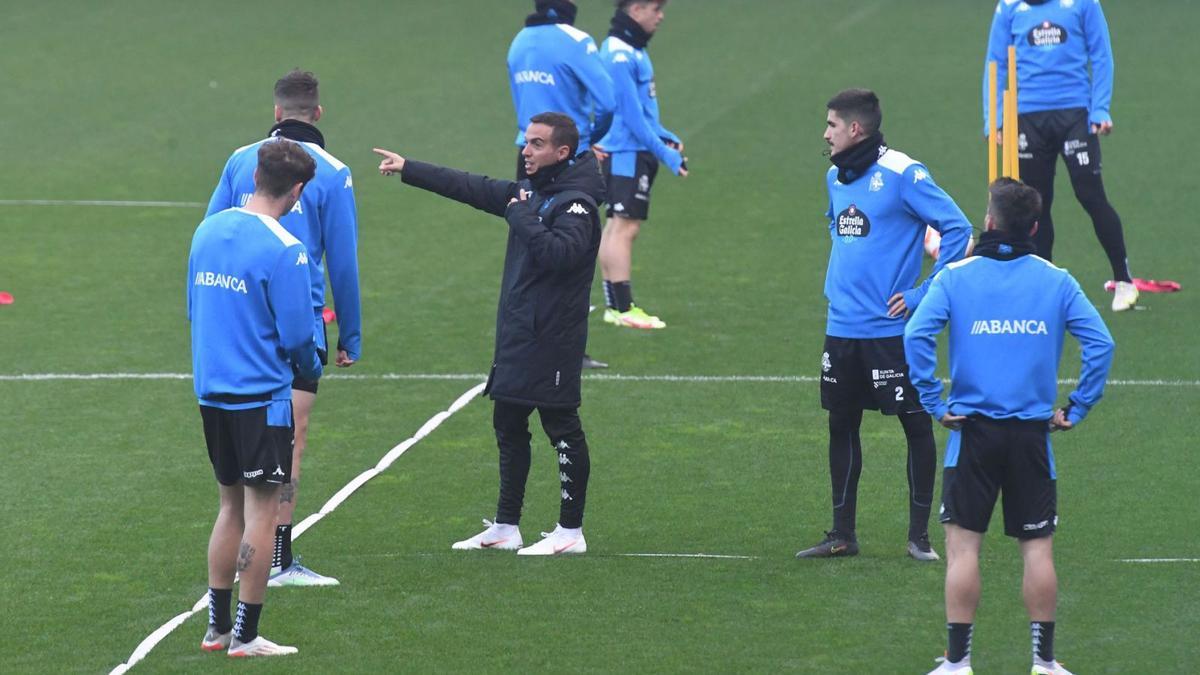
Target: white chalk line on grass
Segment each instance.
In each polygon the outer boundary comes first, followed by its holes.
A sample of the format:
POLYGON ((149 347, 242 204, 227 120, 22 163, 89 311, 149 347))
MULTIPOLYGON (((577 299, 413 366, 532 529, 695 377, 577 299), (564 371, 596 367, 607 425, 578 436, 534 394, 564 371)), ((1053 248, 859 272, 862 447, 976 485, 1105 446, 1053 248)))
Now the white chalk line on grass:
MULTIPOLYGON (((799 375, 652 375, 586 374, 582 377, 586 381, 699 383, 816 383, 819 377, 799 375)), ((191 380, 191 373, 116 373, 52 373, 0 374, 0 381, 141 380, 191 380)), ((409 381, 428 380, 439 381, 474 381, 487 378, 485 373, 409 373, 341 374, 335 373, 324 376, 322 380, 409 381)), ((1200 380, 1130 379, 1114 379, 1106 381, 1108 386, 1178 387, 1184 388, 1200 387, 1200 380)), ((1079 383, 1077 378, 1064 378, 1057 381, 1058 385, 1073 385, 1079 383)))
POLYGON ((1158 563, 1200 563, 1200 558, 1131 558, 1127 559, 1120 559, 1119 562, 1128 563, 1155 564, 1158 563))
MULTIPOLYGON (((342 504, 354 491, 385 470, 410 448, 428 435, 447 419, 467 405, 482 392, 485 384, 480 383, 459 396, 447 409, 436 414, 421 426, 414 435, 394 447, 381 458, 376 465, 362 472, 327 500, 320 510, 312 514, 293 527, 292 534, 293 541, 342 504)), ((191 610, 175 616, 143 639, 130 655, 129 659, 111 670, 109 675, 119 675, 126 672, 148 655, 151 650, 168 635, 193 615, 207 607, 207 593, 192 606, 191 610)))
POLYGON ((751 560, 758 560, 759 556, 720 554, 695 553, 619 553, 610 555, 617 557, 660 558, 673 558, 710 559, 751 560))
POLYGON ((0 206, 84 206, 152 208, 205 208, 208 204, 199 202, 161 201, 104 200, 65 200, 29 199, 27 200, 0 200, 0 206))

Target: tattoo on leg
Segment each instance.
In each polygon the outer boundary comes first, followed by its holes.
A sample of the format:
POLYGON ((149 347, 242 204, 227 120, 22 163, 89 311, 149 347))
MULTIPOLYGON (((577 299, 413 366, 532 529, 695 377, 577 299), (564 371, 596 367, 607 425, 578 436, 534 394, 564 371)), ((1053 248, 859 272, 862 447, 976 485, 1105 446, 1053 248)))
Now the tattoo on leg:
POLYGON ((291 482, 281 486, 279 499, 280 503, 289 503, 294 501, 298 480, 294 480, 291 482))
POLYGON ((252 562, 256 549, 252 546, 245 542, 241 542, 240 548, 236 566, 238 572, 244 572, 252 562))

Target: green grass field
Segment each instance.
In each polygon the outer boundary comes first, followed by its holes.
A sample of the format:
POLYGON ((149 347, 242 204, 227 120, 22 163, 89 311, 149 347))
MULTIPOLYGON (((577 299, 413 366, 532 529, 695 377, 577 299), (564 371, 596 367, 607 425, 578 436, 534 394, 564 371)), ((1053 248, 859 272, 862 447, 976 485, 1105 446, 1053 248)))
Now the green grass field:
MULTIPOLYGON (((281 673, 471 671, 703 671, 924 673, 943 650, 942 564, 919 566, 903 556, 906 522, 903 438, 895 420, 867 416, 860 501, 860 558, 799 562, 792 556, 829 526, 825 419, 815 381, 824 329, 824 102, 841 87, 869 86, 881 94, 889 143, 923 161, 979 227, 986 195, 979 84, 992 0, 676 0, 652 45, 664 122, 686 140, 692 177, 661 176, 635 258, 637 298, 671 325, 654 335, 611 329, 595 316, 589 351, 614 365, 606 377, 586 380, 582 413, 592 448, 587 556, 547 560, 449 551, 495 509, 496 465, 488 401, 473 401, 297 540, 297 549, 315 569, 341 578, 340 588, 271 591, 262 632, 301 649, 298 657, 243 664, 198 652, 204 619, 195 615, 158 645, 134 672, 212 672, 232 668, 281 673), (637 379, 664 375, 783 376, 785 381, 682 381, 637 379), (630 553, 710 553, 740 558, 647 558, 630 553)), ((189 379, 22 380, 21 374, 188 373, 191 364, 184 301, 187 250, 204 208, 13 205, 12 200, 206 201, 231 149, 260 138, 271 125, 271 85, 293 65, 321 76, 328 147, 356 172, 365 320, 364 358, 350 377, 328 377, 315 412, 297 518, 304 517, 478 381, 382 378, 386 374, 472 374, 488 369, 505 229, 499 220, 378 177, 372 145, 500 177, 511 173, 513 124, 503 56, 531 3, 523 1, 78 3, 59 0, 8 7, 1 28, 0 288, 16 298, 0 315, 0 672, 107 672, 124 661, 145 636, 193 604, 205 589, 205 547, 217 501, 189 379)), ((1134 275, 1179 280, 1185 293, 1143 297, 1144 312, 1109 313, 1106 260, 1063 175, 1058 185, 1056 262, 1071 269, 1108 321, 1119 346, 1106 398, 1078 431, 1054 437, 1060 480, 1058 657, 1077 673, 1200 671, 1200 563, 1130 564, 1125 558, 1200 558, 1192 423, 1200 408, 1195 214, 1200 211, 1187 115, 1200 106, 1200 90, 1190 84, 1200 45, 1181 29, 1200 20, 1200 7, 1186 0, 1105 0, 1116 56, 1115 134, 1104 142, 1108 192, 1124 221, 1134 275)), ((995 530, 985 544, 984 589, 972 656, 979 673, 1023 672, 1030 659, 1016 548, 995 530)), ((551 452, 538 437, 523 526, 527 542, 555 524, 557 491, 551 452)), ((582 0, 578 26, 599 37, 606 31, 610 2, 582 0)), ((1077 375, 1078 352, 1069 340, 1061 376, 1077 375)))

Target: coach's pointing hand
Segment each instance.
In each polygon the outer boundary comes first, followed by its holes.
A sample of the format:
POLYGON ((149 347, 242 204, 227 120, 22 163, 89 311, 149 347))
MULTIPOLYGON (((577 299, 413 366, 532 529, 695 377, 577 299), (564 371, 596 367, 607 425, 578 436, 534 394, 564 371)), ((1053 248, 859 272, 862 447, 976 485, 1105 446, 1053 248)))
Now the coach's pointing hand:
POLYGON ((405 163, 405 158, 398 154, 381 148, 373 148, 373 152, 384 157, 379 166, 380 173, 385 176, 389 176, 402 171, 405 163))

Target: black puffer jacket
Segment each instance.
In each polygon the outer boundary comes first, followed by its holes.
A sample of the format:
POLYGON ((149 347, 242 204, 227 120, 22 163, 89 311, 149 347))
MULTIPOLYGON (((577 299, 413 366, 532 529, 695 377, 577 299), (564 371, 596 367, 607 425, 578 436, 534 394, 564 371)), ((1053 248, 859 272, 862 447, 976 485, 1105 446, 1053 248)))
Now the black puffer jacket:
POLYGON ((407 159, 402 172, 403 182, 456 200, 507 219, 509 231, 497 317, 495 352, 486 393, 498 400, 543 407, 567 408, 580 406, 581 363, 586 343, 590 291, 601 236, 599 207, 605 198, 604 182, 593 154, 586 151, 562 166, 548 167, 541 171, 558 170, 557 175, 525 201, 509 203, 522 190, 533 190, 529 181, 514 182, 494 179, 407 159))

